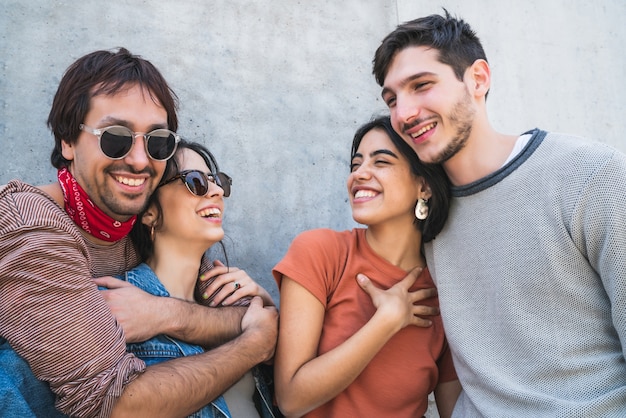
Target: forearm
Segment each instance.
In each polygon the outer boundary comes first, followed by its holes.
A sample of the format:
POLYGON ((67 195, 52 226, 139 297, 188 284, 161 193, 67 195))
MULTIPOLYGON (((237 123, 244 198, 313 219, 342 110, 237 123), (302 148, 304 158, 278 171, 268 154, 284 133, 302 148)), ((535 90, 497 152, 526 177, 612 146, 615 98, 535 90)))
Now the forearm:
POLYGON ((447 418, 451 417, 453 411, 458 398, 462 390, 459 380, 454 380, 452 381, 438 384, 434 392, 438 411, 441 418, 447 418))
POLYGON ((126 417, 187 416, 207 405, 243 376, 248 370, 268 357, 268 345, 260 339, 268 336, 260 332, 246 332, 236 339, 206 353, 172 360, 147 367, 145 372, 126 387, 114 407, 111 417, 126 417))
MULTIPOLYGON (((391 323, 381 314, 375 314, 366 325, 337 347, 307 362, 297 369, 292 376, 287 377, 276 375, 276 394, 281 411, 287 416, 300 416, 331 400, 350 385, 359 375, 387 342, 400 328, 391 323)), ((289 352, 281 355, 289 356, 289 352)))
MULTIPOLYGON (((13 254, 0 260, 0 293, 2 297, 0 320, 2 327, 2 336, 8 340, 14 350, 25 360, 36 378, 46 383, 57 397, 57 406, 63 413, 86 417, 108 412, 107 399, 114 398, 121 386, 143 370, 144 362, 127 354, 123 331, 116 323, 109 309, 93 285, 88 266, 80 249, 80 237, 50 228, 42 231, 6 233, 0 238, 0 253, 13 254), (37 259, 37 264, 24 261, 37 259), (41 242, 50 243, 42 247, 41 242)), ((41 398, 33 391, 33 399, 41 398)))
POLYGON ((212 308, 173 298, 163 298, 161 310, 162 314, 159 323, 159 333, 168 335, 181 340, 206 347, 216 347, 241 335, 241 320, 246 311, 246 307, 226 307, 212 308))

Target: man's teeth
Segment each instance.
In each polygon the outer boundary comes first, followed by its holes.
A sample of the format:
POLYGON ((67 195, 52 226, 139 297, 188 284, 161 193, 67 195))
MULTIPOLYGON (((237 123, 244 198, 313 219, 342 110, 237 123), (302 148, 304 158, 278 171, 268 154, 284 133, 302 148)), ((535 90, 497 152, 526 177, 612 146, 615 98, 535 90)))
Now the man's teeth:
POLYGON ((434 122, 430 124, 425 126, 415 133, 411 134, 412 137, 415 138, 434 128, 437 125, 434 122))
POLYGON ((372 197, 376 196, 377 193, 373 192, 375 191, 365 190, 359 190, 355 193, 354 197, 355 199, 367 197, 372 197))
POLYGON ((208 208, 197 213, 202 217, 218 217, 222 214, 221 213, 220 209, 216 208, 208 208))
POLYGON ((120 183, 131 186, 138 186, 142 185, 145 181, 145 178, 139 179, 128 178, 119 176, 115 179, 120 183))

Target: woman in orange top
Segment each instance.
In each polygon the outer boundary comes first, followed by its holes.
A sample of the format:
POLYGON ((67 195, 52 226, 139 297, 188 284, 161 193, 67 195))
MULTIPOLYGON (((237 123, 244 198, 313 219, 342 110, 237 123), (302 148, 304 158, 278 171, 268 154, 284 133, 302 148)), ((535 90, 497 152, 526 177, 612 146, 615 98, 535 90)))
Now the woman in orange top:
POLYGON ((351 170, 347 183, 353 218, 368 227, 339 232, 326 229, 309 230, 296 237, 284 259, 274 268, 273 273, 280 289, 280 327, 275 362, 275 386, 279 407, 286 416, 328 417, 369 416, 420 417, 427 411, 429 394, 434 390, 440 416, 450 416, 460 390, 439 315, 426 321, 418 316, 437 314, 437 298, 421 249, 423 241, 431 240, 442 228, 447 217, 449 201, 448 181, 441 167, 421 164, 414 152, 393 130, 388 117, 380 117, 362 126, 356 133, 352 147, 351 170), (423 300, 424 306, 414 304, 423 300))

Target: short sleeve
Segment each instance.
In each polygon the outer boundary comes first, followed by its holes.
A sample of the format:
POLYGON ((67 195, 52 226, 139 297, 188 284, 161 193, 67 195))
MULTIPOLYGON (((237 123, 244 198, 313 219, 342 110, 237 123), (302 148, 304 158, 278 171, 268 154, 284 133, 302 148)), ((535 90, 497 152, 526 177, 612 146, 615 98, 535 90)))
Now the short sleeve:
POLYGON ((348 249, 345 240, 340 233, 329 229, 317 229, 304 232, 297 236, 291 244, 284 258, 273 268, 272 273, 280 290, 282 277, 287 276, 311 292, 325 307, 330 296, 334 291, 346 263, 348 249))

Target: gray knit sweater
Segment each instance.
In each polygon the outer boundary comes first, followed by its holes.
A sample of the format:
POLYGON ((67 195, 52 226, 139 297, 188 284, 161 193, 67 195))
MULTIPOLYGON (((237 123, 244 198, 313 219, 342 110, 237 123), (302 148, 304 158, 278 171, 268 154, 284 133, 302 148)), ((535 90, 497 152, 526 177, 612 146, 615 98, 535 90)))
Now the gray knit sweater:
POLYGON ((454 417, 626 417, 626 170, 626 156, 608 146, 564 135, 535 130, 527 146, 515 159, 493 174, 466 186, 454 188, 450 216, 446 227, 426 248, 428 265, 438 287, 442 316, 458 375, 464 388, 455 409, 454 417))

